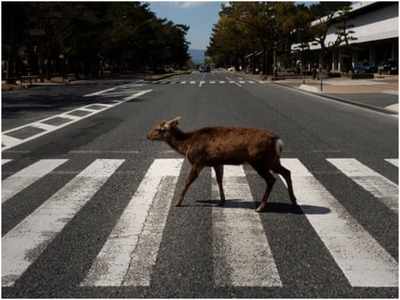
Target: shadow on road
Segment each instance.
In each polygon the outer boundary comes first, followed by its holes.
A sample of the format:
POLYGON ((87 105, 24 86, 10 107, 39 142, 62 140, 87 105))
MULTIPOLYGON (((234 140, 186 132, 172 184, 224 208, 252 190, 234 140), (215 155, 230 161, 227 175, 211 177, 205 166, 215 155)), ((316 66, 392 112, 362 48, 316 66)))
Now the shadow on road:
MULTIPOLYGON (((304 205, 294 206, 288 203, 281 203, 271 202, 267 204, 267 208, 264 213, 271 213, 269 212, 277 213, 306 214, 304 215, 321 214, 327 214, 331 210, 325 207, 309 205, 304 205)), ((220 208, 234 208, 255 209, 259 204, 259 202, 250 202, 248 201, 244 202, 238 199, 231 199, 226 201, 224 206, 220 208)), ((192 205, 192 206, 213 207, 218 207, 220 202, 217 200, 198 200, 199 205, 192 205)))

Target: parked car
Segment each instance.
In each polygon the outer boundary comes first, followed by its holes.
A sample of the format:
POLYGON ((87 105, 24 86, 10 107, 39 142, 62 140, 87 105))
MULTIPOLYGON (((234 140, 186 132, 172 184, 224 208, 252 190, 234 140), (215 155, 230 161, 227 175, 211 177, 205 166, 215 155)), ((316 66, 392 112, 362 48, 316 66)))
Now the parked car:
POLYGON ((377 71, 377 69, 375 65, 365 62, 363 63, 356 63, 352 65, 352 72, 355 74, 372 73, 376 73, 377 71))
POLYGON ((393 60, 387 60, 379 65, 378 68, 378 72, 381 74, 385 73, 388 74, 398 74, 398 62, 396 62, 393 60))

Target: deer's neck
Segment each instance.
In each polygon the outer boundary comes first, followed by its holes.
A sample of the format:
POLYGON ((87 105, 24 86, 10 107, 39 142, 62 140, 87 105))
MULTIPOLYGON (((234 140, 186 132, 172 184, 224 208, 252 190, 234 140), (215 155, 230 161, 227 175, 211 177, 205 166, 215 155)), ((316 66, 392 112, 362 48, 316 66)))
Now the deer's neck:
POLYGON ((184 132, 177 128, 176 128, 172 130, 171 129, 171 134, 170 138, 166 141, 172 148, 181 154, 184 155, 186 154, 188 147, 188 140, 190 136, 190 134, 184 132))

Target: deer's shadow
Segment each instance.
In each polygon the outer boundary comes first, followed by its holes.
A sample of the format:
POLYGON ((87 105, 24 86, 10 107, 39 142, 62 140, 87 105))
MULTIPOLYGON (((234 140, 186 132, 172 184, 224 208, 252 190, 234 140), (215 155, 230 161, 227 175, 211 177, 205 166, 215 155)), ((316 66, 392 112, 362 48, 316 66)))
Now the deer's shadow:
MULTIPOLYGON (((269 202, 266 209, 265 209, 264 213, 278 213, 289 214, 287 213, 296 214, 303 214, 307 215, 320 214, 326 214, 330 212, 330 209, 325 207, 320 206, 308 205, 302 205, 294 206, 289 203, 285 203, 269 202)), ((220 200, 199 200, 196 202, 201 204, 196 206, 209 207, 217 207, 221 209, 227 208, 250 209, 255 209, 261 202, 253 202, 245 201, 237 199, 230 199, 226 200, 224 205, 220 206, 220 200)))

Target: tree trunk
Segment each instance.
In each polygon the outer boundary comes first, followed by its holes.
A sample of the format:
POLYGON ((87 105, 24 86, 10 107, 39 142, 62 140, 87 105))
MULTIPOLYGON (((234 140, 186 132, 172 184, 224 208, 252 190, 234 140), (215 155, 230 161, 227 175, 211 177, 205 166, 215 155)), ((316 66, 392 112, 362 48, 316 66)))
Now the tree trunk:
POLYGON ((267 47, 263 46, 263 58, 262 73, 264 75, 266 75, 267 67, 267 57, 266 48, 267 47))

